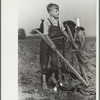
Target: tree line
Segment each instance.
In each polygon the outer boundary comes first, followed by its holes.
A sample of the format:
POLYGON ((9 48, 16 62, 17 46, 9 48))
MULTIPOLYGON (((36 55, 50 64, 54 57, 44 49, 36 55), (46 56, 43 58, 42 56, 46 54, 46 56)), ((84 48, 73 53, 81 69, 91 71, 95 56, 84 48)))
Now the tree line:
POLYGON ((37 35, 35 35, 36 33, 35 34, 33 30, 29 33, 33 34, 33 36, 26 36, 26 33, 24 28, 19 28, 18 31, 18 40, 31 39, 39 39, 41 38, 37 35))

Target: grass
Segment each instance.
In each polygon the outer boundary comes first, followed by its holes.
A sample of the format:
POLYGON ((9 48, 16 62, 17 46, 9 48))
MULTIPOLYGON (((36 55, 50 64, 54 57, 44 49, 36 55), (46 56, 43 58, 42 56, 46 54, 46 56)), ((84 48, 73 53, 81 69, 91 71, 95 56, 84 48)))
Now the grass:
MULTIPOLYGON (((42 94, 47 96, 49 98, 43 99, 40 100, 95 100, 96 100, 96 99, 95 95, 91 95, 87 96, 82 95, 79 93, 78 93, 74 96, 75 95, 71 94, 68 96, 69 93, 65 91, 66 92, 60 91, 59 90, 59 94, 55 94, 48 91, 48 92, 42 90, 41 85, 41 71, 39 59, 40 43, 40 39, 29 39, 31 40, 25 39, 27 40, 19 40, 18 43, 18 73, 19 87, 23 89, 23 91, 19 94, 23 93, 24 95, 24 97, 27 93, 28 92, 31 96, 26 98, 23 100, 36 100, 32 96, 33 94, 34 96, 34 90, 41 98, 42 94), (29 92, 30 90, 31 92, 31 93, 29 92), (24 90, 24 94, 23 92, 24 90)), ((85 47, 83 51, 84 51, 84 54, 85 58, 86 58, 92 63, 96 64, 96 42, 95 44, 96 38, 94 37, 86 37, 86 43, 85 47)), ((92 89, 96 90, 96 78, 94 77, 93 76, 90 72, 86 70, 88 77, 90 77, 89 79, 90 85, 91 87, 89 88, 94 88, 92 89)), ((66 54, 68 58, 66 59, 71 60, 70 56, 70 52, 69 55, 67 51, 67 54, 66 54)), ((90 69, 95 72, 97 70, 91 66, 88 66, 92 68, 90 69)), ((75 64, 77 65, 76 62, 75 64)), ((39 100, 39 99, 36 99, 37 100, 39 100)))

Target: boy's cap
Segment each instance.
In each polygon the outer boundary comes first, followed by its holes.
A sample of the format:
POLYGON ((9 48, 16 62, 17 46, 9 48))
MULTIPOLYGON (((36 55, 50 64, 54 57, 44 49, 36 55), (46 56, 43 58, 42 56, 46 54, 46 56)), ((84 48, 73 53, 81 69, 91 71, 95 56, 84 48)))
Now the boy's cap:
POLYGON ((47 11, 50 12, 50 10, 55 9, 59 10, 59 6, 57 4, 51 3, 47 5, 47 11))

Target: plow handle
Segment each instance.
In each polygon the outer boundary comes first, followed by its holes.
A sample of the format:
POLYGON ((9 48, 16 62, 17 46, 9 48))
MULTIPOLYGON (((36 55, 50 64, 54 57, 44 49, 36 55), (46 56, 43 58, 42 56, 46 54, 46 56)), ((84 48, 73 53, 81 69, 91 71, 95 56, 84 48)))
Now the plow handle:
MULTIPOLYGON (((76 54, 78 61, 82 64, 95 76, 96 76, 86 65, 86 63, 90 63, 90 62, 85 60, 84 56, 82 55, 80 51, 76 46, 71 32, 69 27, 68 26, 67 24, 68 31, 71 41, 72 46, 77 50, 76 54)), ((92 65, 93 65, 93 64, 92 63, 92 65)))

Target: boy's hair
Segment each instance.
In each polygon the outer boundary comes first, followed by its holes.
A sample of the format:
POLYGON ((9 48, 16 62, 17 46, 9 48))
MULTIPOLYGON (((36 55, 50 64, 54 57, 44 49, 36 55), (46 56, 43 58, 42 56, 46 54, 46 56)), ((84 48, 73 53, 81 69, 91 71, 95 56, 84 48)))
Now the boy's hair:
POLYGON ((47 9, 48 13, 49 13, 51 9, 55 9, 59 10, 59 6, 57 4, 51 3, 47 5, 47 9))

